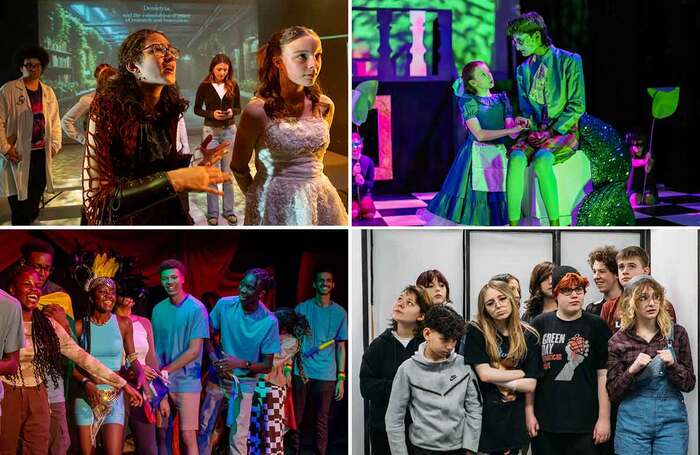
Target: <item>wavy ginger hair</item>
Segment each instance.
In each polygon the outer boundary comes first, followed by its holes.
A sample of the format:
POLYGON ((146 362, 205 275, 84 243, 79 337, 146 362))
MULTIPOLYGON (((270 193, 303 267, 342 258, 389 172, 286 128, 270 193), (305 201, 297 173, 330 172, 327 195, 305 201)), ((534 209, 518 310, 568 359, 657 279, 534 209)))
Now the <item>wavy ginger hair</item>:
POLYGON ((665 288, 659 283, 651 277, 643 277, 625 287, 622 298, 621 305, 622 309, 621 314, 621 328, 624 330, 635 326, 637 319, 637 312, 639 309, 640 303, 639 299, 643 293, 656 295, 660 298, 659 312, 656 318, 657 324, 663 336, 667 338, 670 337, 673 324, 673 322, 668 310, 668 302, 665 297, 665 288))
POLYGON ((486 343, 486 351, 493 367, 497 368, 502 360, 510 359, 514 365, 527 356, 527 347, 525 339, 525 331, 530 332, 539 338, 538 332, 530 325, 521 321, 515 296, 508 284, 501 281, 491 280, 480 290, 478 297, 478 312, 475 320, 469 322, 483 333, 486 343), (506 326, 509 334, 509 350, 505 359, 501 359, 499 353, 500 335, 496 328, 495 322, 486 309, 486 293, 490 288, 506 296, 511 308, 511 313, 506 322, 506 326))

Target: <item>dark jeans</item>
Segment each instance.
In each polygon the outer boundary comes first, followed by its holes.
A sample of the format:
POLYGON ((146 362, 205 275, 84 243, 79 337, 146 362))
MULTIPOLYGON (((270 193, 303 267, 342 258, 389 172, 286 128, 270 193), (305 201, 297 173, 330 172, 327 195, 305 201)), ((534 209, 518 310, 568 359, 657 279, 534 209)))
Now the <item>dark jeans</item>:
POLYGON ((8 200, 11 211, 11 221, 12 225, 28 225, 39 216, 39 206, 47 183, 46 176, 46 149, 31 150, 27 200, 22 201, 18 200, 18 195, 9 195, 8 200))
POLYGON ((553 433, 544 431, 540 431, 537 437, 532 440, 532 451, 533 455, 598 455, 598 450, 593 441, 592 433, 583 434, 565 433, 553 433))
POLYGON ((384 429, 371 428, 370 433, 371 455, 383 455, 390 454, 390 451, 387 433, 384 429))
POLYGON ((303 438, 301 433, 304 419, 307 397, 312 397, 316 405, 315 414, 315 453, 318 455, 325 455, 327 450, 328 438, 329 414, 335 391, 335 381, 327 381, 310 379, 305 385, 298 375, 293 375, 293 395, 295 418, 298 430, 296 431, 291 431, 288 440, 289 446, 294 454, 300 454, 303 438))

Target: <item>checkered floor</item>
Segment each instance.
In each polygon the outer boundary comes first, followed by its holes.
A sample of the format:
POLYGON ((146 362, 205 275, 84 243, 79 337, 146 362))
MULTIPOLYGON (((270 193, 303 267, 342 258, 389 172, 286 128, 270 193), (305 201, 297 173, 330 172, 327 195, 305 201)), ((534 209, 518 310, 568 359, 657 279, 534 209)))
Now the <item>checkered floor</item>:
MULTIPOLYGON (((700 226, 700 193, 693 194, 674 191, 664 188, 659 188, 659 203, 652 206, 640 206, 635 209, 635 216, 638 226, 700 226)), ((353 220, 353 226, 423 226, 426 222, 416 215, 417 210, 427 207, 428 203, 436 193, 414 193, 410 194, 404 194, 374 195, 377 212, 373 219, 353 220)))

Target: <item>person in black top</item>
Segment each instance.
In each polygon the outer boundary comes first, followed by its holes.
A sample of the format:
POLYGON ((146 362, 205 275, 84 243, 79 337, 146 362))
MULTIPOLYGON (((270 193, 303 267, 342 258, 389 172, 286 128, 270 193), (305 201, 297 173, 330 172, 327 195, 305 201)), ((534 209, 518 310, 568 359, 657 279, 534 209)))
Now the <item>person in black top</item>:
MULTIPOLYGON (((235 117, 241 112, 240 89, 233 77, 233 70, 231 60, 224 54, 216 54, 211 61, 207 75, 199 86, 196 95, 194 109, 195 114, 204 118, 204 123, 202 136, 203 140, 212 135, 210 145, 217 145, 225 142, 229 142, 221 161, 216 165, 224 172, 232 176, 230 169, 232 150, 236 132, 235 117)), ((223 184, 223 216, 230 225, 237 225, 237 218, 234 212, 234 193, 232 181, 223 184)), ((214 194, 207 194, 207 221, 209 225, 217 225, 219 218, 219 198, 214 194)), ((216 184, 211 187, 216 189, 216 184)))
POLYGON ((475 319, 468 324, 463 351, 465 363, 473 367, 479 379, 479 386, 483 400, 483 407, 481 431, 479 446, 479 453, 517 455, 529 442, 524 413, 525 402, 524 393, 535 391, 536 379, 540 375, 539 362, 538 334, 532 327, 520 320, 516 299, 512 290, 505 282, 491 280, 481 290, 478 297, 478 313, 475 319))
POLYGON ((391 392, 393 380, 399 366, 414 354, 423 340, 420 329, 420 324, 431 305, 429 296, 422 287, 409 285, 401 292, 393 306, 391 326, 371 342, 363 356, 360 372, 360 388, 363 398, 369 401, 369 429, 372 455, 385 455, 390 453, 389 445, 385 425, 385 415, 391 392))
POLYGON ((536 392, 526 394, 526 424, 531 437, 534 455, 595 455, 610 436, 610 404, 606 389, 607 343, 612 334, 606 323, 600 318, 581 309, 589 281, 570 266, 554 267, 552 275, 553 294, 558 304, 556 311, 542 314, 531 323, 541 336, 541 358, 544 375, 538 380, 536 392))
POLYGON ((190 156, 177 150, 176 140, 178 123, 189 103, 180 96, 176 83, 177 60, 181 54, 163 33, 155 30, 145 29, 131 33, 120 46, 118 73, 96 97, 91 106, 86 139, 87 143, 83 171, 83 209, 86 224, 169 225, 188 225, 194 223, 189 214, 188 191, 223 194, 210 185, 231 181, 231 176, 210 165, 219 161, 228 143, 207 150, 204 142, 200 147, 204 156, 199 166, 190 167, 190 156))
POLYGON ((525 303, 525 311, 522 318, 525 322, 531 323, 537 316, 545 312, 555 311, 556 307, 556 302, 552 296, 552 273, 554 266, 553 262, 545 261, 535 265, 532 270, 529 282, 529 291, 530 297, 525 303))

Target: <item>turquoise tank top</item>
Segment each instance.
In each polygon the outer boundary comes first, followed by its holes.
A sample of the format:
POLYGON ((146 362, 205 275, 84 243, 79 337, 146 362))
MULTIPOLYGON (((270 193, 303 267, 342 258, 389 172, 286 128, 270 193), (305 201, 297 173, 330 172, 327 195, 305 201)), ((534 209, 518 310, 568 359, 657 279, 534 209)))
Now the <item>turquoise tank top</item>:
POLYGON ((112 314, 108 322, 103 325, 98 325, 90 320, 90 354, 92 355, 110 369, 114 371, 119 371, 122 365, 123 353, 123 340, 116 315, 112 314))

